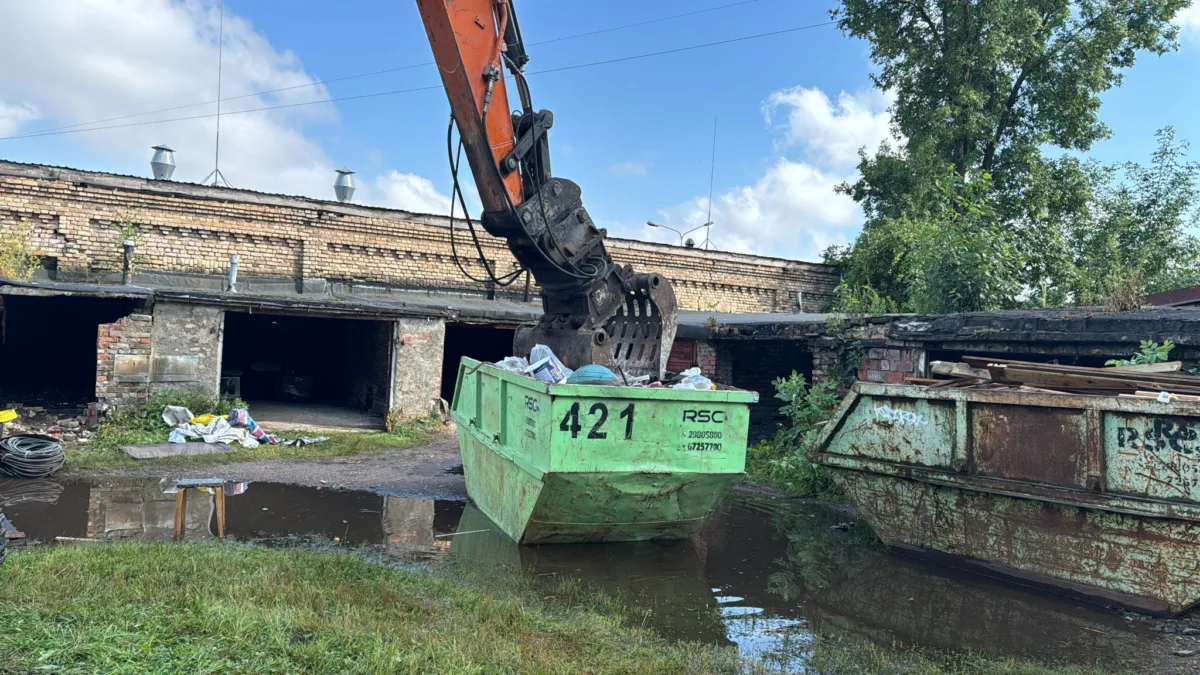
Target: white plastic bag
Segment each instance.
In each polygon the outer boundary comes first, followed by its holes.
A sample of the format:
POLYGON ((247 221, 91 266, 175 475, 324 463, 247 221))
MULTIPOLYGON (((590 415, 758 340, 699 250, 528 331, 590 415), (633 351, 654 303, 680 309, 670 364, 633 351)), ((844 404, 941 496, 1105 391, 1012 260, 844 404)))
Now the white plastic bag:
POLYGON ((530 364, 524 371, 525 374, 530 375, 541 381, 551 383, 561 383, 575 371, 566 367, 562 363, 549 347, 538 343, 531 351, 530 364))
POLYGON ((509 356, 495 363, 496 366, 506 371, 518 374, 522 374, 528 368, 530 364, 525 358, 517 356, 509 356))
POLYGON ((715 389, 713 382, 708 378, 702 375, 691 375, 672 386, 673 389, 682 390, 690 390, 705 391, 715 389))

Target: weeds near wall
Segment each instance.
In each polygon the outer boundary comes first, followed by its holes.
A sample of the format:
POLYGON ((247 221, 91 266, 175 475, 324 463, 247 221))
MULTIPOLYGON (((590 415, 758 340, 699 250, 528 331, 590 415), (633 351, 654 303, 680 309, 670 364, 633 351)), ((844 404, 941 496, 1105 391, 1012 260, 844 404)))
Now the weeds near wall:
POLYGON ((1170 352, 1174 349, 1175 345, 1172 341, 1167 340, 1160 344, 1152 341, 1142 340, 1138 351, 1128 359, 1115 359, 1106 361, 1105 365, 1118 367, 1162 363, 1168 361, 1170 352))
POLYGON ((1144 290, 1144 274, 1141 268, 1131 270, 1121 269, 1114 269, 1106 279, 1108 293, 1106 304, 1106 309, 1111 312, 1122 312, 1135 310, 1141 307, 1144 290))
POLYGON ((8 226, 0 232, 0 278, 6 278, 19 281, 28 281, 40 265, 39 257, 29 250, 29 242, 34 228, 32 223, 27 220, 23 219, 14 224, 8 226))
POLYGON ((826 468, 810 461, 808 455, 821 431, 824 421, 829 419, 840 401, 837 385, 832 379, 809 386, 803 376, 793 370, 789 377, 775 379, 776 397, 785 403, 779 410, 787 417, 787 425, 781 425, 772 440, 764 440, 748 449, 747 470, 751 478, 797 494, 831 500, 841 499, 836 487, 826 468))
POLYGON ((831 318, 826 321, 824 334, 829 343, 829 347, 837 356, 836 363, 829 370, 829 380, 834 384, 837 391, 844 392, 857 378, 861 362, 866 352, 861 339, 854 334, 847 320, 842 318, 831 318))
POLYGON ((144 404, 123 406, 111 411, 101 419, 90 445, 96 450, 114 450, 122 445, 137 445, 165 443, 171 428, 161 418, 165 406, 182 406, 197 415, 209 413, 227 415, 232 408, 247 408, 246 402, 239 399, 229 401, 206 395, 195 389, 165 389, 156 393, 144 404))
POLYGON ((135 274, 146 256, 140 252, 145 239, 145 231, 140 228, 138 223, 144 220, 144 213, 139 209, 128 209, 119 211, 111 223, 120 235, 122 246, 124 241, 129 241, 133 242, 135 252, 131 264, 131 272, 135 274))

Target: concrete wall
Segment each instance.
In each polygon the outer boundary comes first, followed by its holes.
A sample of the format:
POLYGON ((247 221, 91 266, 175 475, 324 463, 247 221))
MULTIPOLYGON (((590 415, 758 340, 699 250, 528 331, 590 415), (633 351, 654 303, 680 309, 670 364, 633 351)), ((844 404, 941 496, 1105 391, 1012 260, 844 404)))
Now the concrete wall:
MULTIPOLYGON (((465 278, 453 264, 448 218, 285 196, 0 161, 0 232, 23 221, 33 225, 32 243, 40 256, 56 259, 60 277, 98 278, 120 271, 124 235, 133 233, 140 241, 136 258, 137 271, 200 274, 225 274, 230 253, 239 253, 242 276, 314 279, 481 292, 488 289, 465 278)), ((827 303, 839 279, 834 268, 826 265, 609 238, 608 247, 617 263, 634 265, 637 270, 660 272, 674 284, 680 307, 685 310, 740 312, 793 312, 802 293, 804 312, 820 311, 827 303)), ((481 233, 484 252, 496 270, 512 270, 514 261, 504 242, 481 233)), ((463 263, 477 276, 483 276, 478 262, 467 258, 463 263)), ((467 250, 467 232, 461 232, 460 250, 467 250)))
POLYGON ((215 307, 159 302, 154 305, 151 337, 150 392, 170 388, 195 388, 212 397, 218 396, 224 328, 224 311, 215 307))
POLYGON ((393 352, 395 356, 393 382, 392 410, 402 416, 418 416, 428 414, 435 409, 436 402, 440 399, 441 373, 446 325, 442 319, 401 319, 396 322, 395 342, 393 352))

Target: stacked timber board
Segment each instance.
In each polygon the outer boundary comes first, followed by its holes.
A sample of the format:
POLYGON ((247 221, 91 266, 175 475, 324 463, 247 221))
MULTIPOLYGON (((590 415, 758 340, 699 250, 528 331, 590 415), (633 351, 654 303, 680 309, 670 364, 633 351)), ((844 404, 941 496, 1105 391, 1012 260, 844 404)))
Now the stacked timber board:
POLYGON ((1181 362, 1121 367, 1106 367, 1102 368, 1042 363, 987 357, 968 357, 959 363, 935 361, 930 365, 934 374, 947 376, 951 379, 908 378, 908 382, 930 387, 1008 389, 1046 393, 1065 393, 1154 398, 1166 397, 1171 400, 1200 400, 1200 377, 1179 372, 1181 362))

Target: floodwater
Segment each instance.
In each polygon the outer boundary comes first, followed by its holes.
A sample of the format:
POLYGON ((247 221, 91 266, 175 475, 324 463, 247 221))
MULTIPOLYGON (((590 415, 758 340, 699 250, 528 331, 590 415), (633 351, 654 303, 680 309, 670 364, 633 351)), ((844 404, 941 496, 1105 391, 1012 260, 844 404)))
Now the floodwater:
MULTIPOLYGON (((227 537, 270 543, 302 538, 377 549, 406 562, 480 564, 484 570, 522 570, 540 577, 571 576, 619 593, 650 626, 670 637, 737 645, 744 653, 799 670, 814 635, 863 637, 885 646, 899 644, 1027 657, 1050 662, 1109 663, 1126 661, 1131 646, 1151 637, 1145 622, 1128 620, 1122 613, 910 560, 888 552, 862 523, 841 510, 821 505, 733 493, 699 536, 692 541, 518 547, 471 504, 268 483, 227 484, 227 537)), ((89 482, 0 481, 0 504, 8 518, 33 541, 136 538, 170 540, 176 500, 168 483, 114 479, 89 482)), ((189 494, 186 540, 215 538, 215 510, 211 495, 189 494)))

